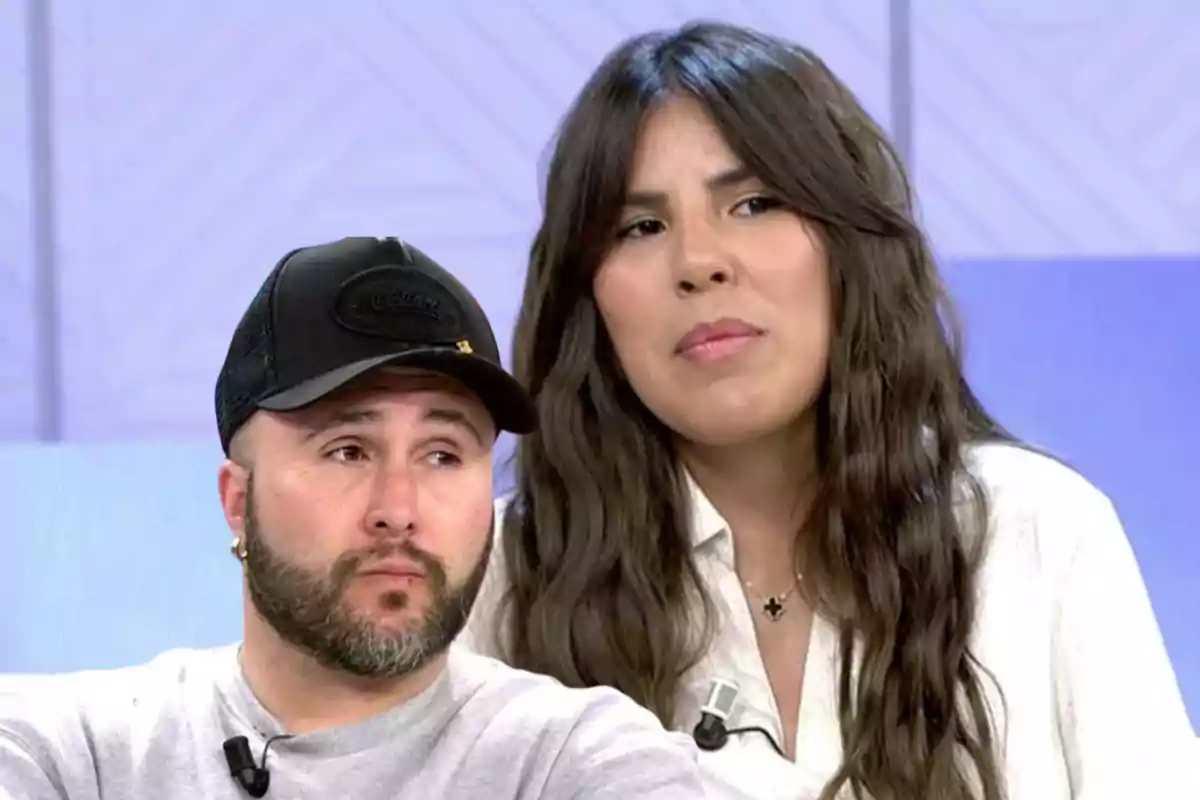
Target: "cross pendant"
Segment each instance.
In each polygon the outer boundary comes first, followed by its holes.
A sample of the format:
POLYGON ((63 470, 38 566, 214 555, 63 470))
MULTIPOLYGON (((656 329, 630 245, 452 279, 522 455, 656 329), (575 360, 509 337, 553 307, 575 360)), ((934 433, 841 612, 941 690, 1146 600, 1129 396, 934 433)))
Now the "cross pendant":
POLYGON ((766 616, 772 621, 778 621, 783 615, 785 611, 785 607, 778 597, 772 595, 763 604, 762 609, 766 616))

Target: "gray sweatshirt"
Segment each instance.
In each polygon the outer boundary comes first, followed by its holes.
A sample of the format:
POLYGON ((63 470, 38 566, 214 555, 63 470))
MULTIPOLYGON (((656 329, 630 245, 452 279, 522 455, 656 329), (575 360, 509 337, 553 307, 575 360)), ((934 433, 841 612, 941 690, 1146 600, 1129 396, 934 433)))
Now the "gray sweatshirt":
MULTIPOLYGON (((455 647, 442 676, 422 694, 381 715, 362 722, 273 742, 267 760, 271 783, 266 798, 343 798, 358 800, 690 800, 704 797, 693 747, 688 737, 664 731, 652 714, 610 689, 571 690, 548 678, 516 670, 455 647)), ((285 731, 253 696, 238 665, 236 646, 216 650, 172 650, 139 667, 44 677, 0 679, 0 798, 18 800, 215 800, 247 797, 231 776, 221 746, 230 736, 247 735, 256 762, 267 738, 285 731)))

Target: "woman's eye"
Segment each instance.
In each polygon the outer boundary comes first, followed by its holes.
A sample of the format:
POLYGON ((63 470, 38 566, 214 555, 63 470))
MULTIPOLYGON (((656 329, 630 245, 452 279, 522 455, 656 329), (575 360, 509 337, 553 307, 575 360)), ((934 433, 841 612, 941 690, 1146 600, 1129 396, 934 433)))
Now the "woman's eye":
POLYGON ((653 219, 640 219, 622 228, 618 234, 618 239, 638 238, 649 236, 662 232, 664 227, 661 221, 653 219))
POLYGON ((782 203, 774 198, 763 196, 753 196, 740 201, 734 208, 734 213, 739 215, 748 216, 755 216, 777 208, 782 207, 782 203))

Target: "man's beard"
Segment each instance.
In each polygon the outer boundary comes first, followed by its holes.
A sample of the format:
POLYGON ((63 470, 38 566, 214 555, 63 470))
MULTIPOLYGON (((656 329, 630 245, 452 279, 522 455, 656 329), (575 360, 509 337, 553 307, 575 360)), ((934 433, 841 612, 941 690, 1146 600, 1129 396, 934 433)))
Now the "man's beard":
MULTIPOLYGON (((450 587, 441 560, 402 539, 384 542, 372 549, 342 554, 324 575, 288 563, 271 549, 260 534, 255 509, 253 486, 248 486, 245 528, 245 567, 250 597, 257 611, 284 640, 314 656, 321 664, 362 676, 395 678, 413 673, 447 650, 465 625, 484 578, 492 546, 490 530, 482 559, 459 587, 450 587), (405 557, 422 568, 429 593, 429 607, 423 616, 399 630, 389 630, 347 605, 345 595, 350 582, 365 563, 397 556, 405 557)), ((379 603, 388 610, 402 610, 411 600, 406 592, 396 589, 383 594, 379 603)))

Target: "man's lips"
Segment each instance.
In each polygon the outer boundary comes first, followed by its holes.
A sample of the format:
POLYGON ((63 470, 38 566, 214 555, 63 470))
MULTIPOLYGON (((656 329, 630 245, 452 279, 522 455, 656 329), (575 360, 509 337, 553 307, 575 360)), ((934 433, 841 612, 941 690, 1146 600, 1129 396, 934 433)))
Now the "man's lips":
POLYGON ((425 572, 418 566, 410 562, 397 560, 380 561, 360 570, 358 574, 362 576, 387 576, 401 578, 425 578, 425 572))

